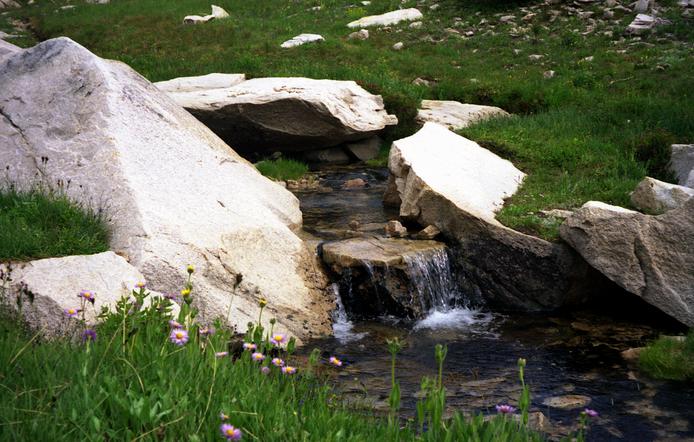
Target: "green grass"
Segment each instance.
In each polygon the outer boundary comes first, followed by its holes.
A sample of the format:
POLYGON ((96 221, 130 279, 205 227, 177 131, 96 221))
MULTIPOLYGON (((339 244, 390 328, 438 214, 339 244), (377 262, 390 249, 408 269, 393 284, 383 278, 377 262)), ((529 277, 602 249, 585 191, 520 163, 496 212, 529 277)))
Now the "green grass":
POLYGON ((694 381, 694 331, 690 331, 688 335, 681 341, 668 337, 662 337, 652 343, 642 350, 639 356, 639 362, 640 368, 653 377, 660 379, 694 381))
MULTIPOLYGON (((548 8, 542 8, 525 33, 515 37, 509 34, 512 25, 498 23, 498 14, 522 15, 517 9, 522 2, 455 0, 440 0, 437 11, 421 8, 426 16, 421 29, 411 29, 406 25, 394 26, 389 33, 373 29, 367 41, 348 41, 348 22, 365 14, 376 14, 400 7, 400 0, 374 0, 370 6, 346 7, 353 2, 342 0, 303 1, 269 0, 260 1, 224 0, 217 2, 231 13, 233 18, 198 26, 181 25, 183 15, 208 12, 209 3, 201 0, 116 0, 107 5, 79 4, 73 9, 55 12, 64 1, 37 0, 36 5, 10 13, 30 20, 39 39, 67 35, 103 57, 123 60, 152 81, 213 72, 245 72, 249 77, 292 76, 354 80, 373 93, 382 94, 388 111, 397 115, 401 124, 384 134, 387 141, 411 134, 416 128, 413 120, 421 98, 442 99, 499 106, 517 115, 513 118, 477 125, 461 133, 482 142, 530 175, 523 186, 498 217, 504 224, 550 239, 557 238, 556 226, 536 215, 540 209, 574 208, 591 199, 629 206, 628 194, 645 174, 662 174, 662 156, 666 142, 690 143, 694 138, 694 110, 691 90, 694 28, 671 0, 660 5, 671 8, 661 14, 674 22, 640 41, 620 38, 634 14, 617 14, 618 24, 609 22, 585 36, 586 23, 577 17, 564 15, 550 23, 548 8), (327 41, 288 50, 279 48, 282 41, 303 32, 321 33, 327 41), (463 39, 449 34, 445 28, 475 31, 473 38, 463 39), (433 87, 416 86, 411 83, 417 77, 437 79, 433 87), (390 47, 396 42, 403 41, 406 49, 394 52, 390 47), (493 31, 479 24, 483 19, 496 25, 493 31), (542 78, 545 70, 557 71, 553 79, 542 78), (530 54, 545 55, 539 62, 527 59, 530 54), (320 11, 309 11, 315 5, 323 6, 320 11), (456 28, 453 17, 463 18, 456 28)), ((595 4, 590 6, 599 18, 603 11, 595 4)), ((417 2, 408 0, 401 5, 412 8, 417 2)), ((524 1, 522 6, 534 6, 536 2, 524 1)), ((384 156, 373 164, 384 164, 384 156)))
POLYGON ((288 180, 296 180, 300 178, 308 172, 308 166, 301 162, 294 160, 281 158, 274 160, 267 160, 261 161, 255 164, 256 168, 265 176, 277 180, 285 181, 288 180))
POLYGON ((0 260, 23 260, 70 255, 99 253, 108 250, 108 231, 102 219, 97 215, 70 201, 66 196, 55 193, 37 191, 21 192, 10 190, 0 190, 0 260))
MULTIPOLYGON (((479 415, 467 418, 456 412, 451 419, 444 419, 445 387, 440 383, 446 349, 437 345, 438 377, 423 381, 424 398, 420 400, 416 420, 412 422, 398 419, 399 401, 396 393, 392 394, 390 419, 366 406, 349 408, 330 386, 323 372, 336 369, 320 361, 320 351, 315 349, 307 359, 294 356, 294 344, 292 339, 279 352, 268 344, 267 331, 253 326, 244 339, 258 344, 258 351, 269 356, 262 364, 251 361, 250 352, 232 351, 230 331, 217 325, 217 332, 210 336, 202 336, 189 302, 196 293, 184 297, 177 320, 189 331, 190 340, 180 347, 170 341, 169 313, 171 302, 157 297, 145 309, 139 309, 148 294, 142 289, 122 299, 113 312, 100 314, 104 322, 96 330, 96 340, 83 342, 80 337, 85 326, 81 318, 55 318, 65 323, 65 330, 73 330, 76 339, 43 340, 38 334, 29 333, 6 311, 0 312, 0 364, 3 368, 0 380, 3 396, 0 406, 0 422, 3 440, 111 440, 176 441, 220 440, 221 412, 228 416, 228 422, 244 431, 244 440, 277 441, 451 441, 455 440, 538 441, 544 438, 515 419, 500 415, 490 418, 479 415), (268 363, 271 350, 300 371, 290 377, 268 363), (268 376, 260 372, 260 365, 271 366, 268 376), (215 354, 230 349, 228 356, 215 354)), ((529 406, 529 392, 524 386, 520 401, 523 416, 529 406)), ((393 392, 400 392, 393 376, 393 392)), ((82 309, 92 308, 88 302, 82 302, 82 309)), ((581 431, 577 440, 584 440, 581 431)))

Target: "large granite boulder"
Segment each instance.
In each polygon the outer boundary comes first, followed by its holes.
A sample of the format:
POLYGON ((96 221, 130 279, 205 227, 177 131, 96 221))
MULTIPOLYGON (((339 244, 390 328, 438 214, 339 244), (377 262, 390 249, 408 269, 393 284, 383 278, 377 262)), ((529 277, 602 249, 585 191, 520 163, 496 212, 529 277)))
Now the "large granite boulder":
POLYGON ((329 302, 323 297, 325 281, 311 254, 294 232, 303 222, 298 201, 291 193, 266 178, 203 125, 137 73, 122 63, 101 59, 68 38, 56 38, 20 52, 0 62, 0 168, 3 172, 3 183, 13 183, 21 189, 38 184, 64 191, 68 196, 103 213, 111 230, 111 249, 127 258, 144 276, 149 287, 160 292, 176 292, 184 285, 186 264, 196 265, 193 294, 204 319, 224 318, 242 330, 248 322, 257 319, 259 297, 269 300, 267 318, 277 316, 279 328, 304 338, 313 333, 329 332, 329 302), (233 298, 231 316, 226 317, 233 298))
MULTIPOLYGON (((56 336, 71 329, 71 323, 75 322, 65 314, 65 309, 79 309, 82 304, 79 295, 82 290, 89 290, 95 294, 95 301, 93 305, 87 303, 83 312, 86 325, 93 325, 102 307, 113 308, 118 300, 131 294, 137 284, 145 280, 144 276, 124 259, 113 252, 106 252, 97 254, 35 260, 27 263, 0 264, 0 272, 9 276, 8 299, 12 300, 21 299, 22 315, 29 325, 49 336, 56 336)), ((151 296, 162 296, 152 292, 151 296)))
POLYGON ((242 82, 232 87, 168 94, 180 105, 185 108, 227 142, 243 153, 271 152, 279 150, 290 151, 303 151, 334 146, 351 141, 373 137, 387 126, 397 124, 397 117, 387 114, 381 96, 372 95, 352 81, 319 80, 304 78, 259 78, 242 82))
POLYGON ((694 144, 673 144, 671 147, 671 159, 670 168, 677 178, 680 185, 692 188, 694 188, 694 144))
POLYGON ((694 197, 680 207, 658 216, 652 216, 599 202, 588 202, 567 219, 560 229, 561 237, 583 256, 588 263, 615 283, 688 326, 694 326, 694 197))
POLYGON ((466 104, 455 101, 422 100, 421 107, 418 111, 416 118, 416 122, 423 125, 427 122, 437 123, 445 126, 454 131, 462 129, 481 121, 492 118, 510 116, 507 112, 498 107, 470 104, 466 104))
POLYGON ((210 74, 199 76, 174 78, 170 80, 157 82, 153 84, 161 91, 169 93, 190 92, 204 90, 232 87, 246 80, 245 74, 210 73, 210 74))
POLYGON ((371 237, 373 238, 356 238, 324 243, 320 248, 323 261, 338 276, 342 301, 352 317, 365 318, 373 318, 385 315, 409 318, 421 318, 432 308, 445 306, 457 296, 456 287, 454 282, 445 244, 441 242, 371 237))
POLYGON ((631 195, 631 202, 636 208, 649 214, 661 214, 667 211, 681 206, 694 195, 694 189, 687 187, 663 182, 650 177, 645 177, 637 186, 631 195))
POLYGON ((423 15, 417 8, 408 8, 399 10, 391 11, 383 14, 363 17, 357 20, 350 22, 347 26, 350 28, 363 28, 375 26, 389 26, 397 24, 404 21, 413 21, 423 19, 423 15))
POLYGON ((456 255, 466 279, 466 291, 481 296, 497 309, 533 311, 552 310, 569 303, 582 301, 585 294, 580 285, 590 268, 566 245, 553 243, 512 230, 500 224, 495 218, 495 214, 503 205, 504 199, 514 194, 525 175, 507 161, 500 158, 491 152, 435 123, 426 123, 422 129, 414 135, 394 142, 390 152, 389 163, 391 178, 386 196, 387 201, 399 203, 401 217, 415 221, 424 226, 433 225, 457 245, 456 255))
POLYGON ((22 50, 22 49, 17 46, 3 40, 0 40, 0 63, 4 59, 22 50))

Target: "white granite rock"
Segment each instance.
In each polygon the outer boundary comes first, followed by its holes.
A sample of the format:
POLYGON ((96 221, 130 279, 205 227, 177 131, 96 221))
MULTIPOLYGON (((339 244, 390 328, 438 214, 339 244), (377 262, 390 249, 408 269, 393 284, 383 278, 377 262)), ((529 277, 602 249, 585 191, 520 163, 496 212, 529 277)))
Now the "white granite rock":
POLYGON ((465 104, 454 101, 422 100, 421 108, 419 109, 415 120, 422 125, 427 122, 437 123, 445 126, 452 130, 460 130, 480 121, 491 118, 509 116, 507 112, 497 107, 469 104, 465 104))
POLYGON ((313 43, 317 42, 324 41, 324 39, 321 35, 304 33, 294 37, 293 38, 282 43, 281 46, 283 48, 290 48, 300 46, 309 43, 313 43))
POLYGON ((389 26, 397 24, 403 21, 413 21, 423 19, 423 14, 415 8, 408 8, 410 9, 405 9, 393 11, 379 15, 367 16, 355 21, 349 23, 347 26, 351 28, 363 28, 375 26, 389 26))
POLYGON ((671 160, 670 167, 672 171, 676 176, 680 185, 692 188, 694 188, 694 144, 673 144, 671 147, 671 160))
POLYGON ((245 74, 234 74, 212 73, 206 75, 190 77, 180 77, 165 81, 157 82, 153 84, 161 91, 169 93, 189 92, 205 90, 225 88, 234 86, 246 80, 245 74))
POLYGON ((640 210, 650 214, 660 214, 673 209, 680 207, 694 195, 694 189, 687 187, 668 183, 654 179, 650 177, 646 177, 637 186, 631 195, 632 204, 640 210))

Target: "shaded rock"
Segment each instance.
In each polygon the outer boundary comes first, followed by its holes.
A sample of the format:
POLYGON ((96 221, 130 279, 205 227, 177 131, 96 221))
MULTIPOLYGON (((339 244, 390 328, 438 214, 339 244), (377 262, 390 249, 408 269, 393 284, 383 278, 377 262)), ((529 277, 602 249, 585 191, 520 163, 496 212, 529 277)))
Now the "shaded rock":
POLYGON ((234 74, 212 73, 207 75, 188 77, 180 77, 165 81, 157 82, 153 84, 160 90, 167 93, 180 92, 188 92, 232 87, 246 80, 245 74, 234 74))
POLYGON ((345 189, 354 189, 366 187, 368 184, 366 181, 360 178, 353 178, 355 179, 350 179, 344 182, 343 186, 341 186, 345 189))
POLYGON ((587 406, 591 402, 591 398, 586 396, 580 395, 566 395, 564 396, 558 396, 547 398, 542 402, 544 406, 545 405, 554 408, 565 409, 569 409, 582 408, 587 406))
POLYGON ((406 228, 397 220, 391 220, 386 223, 385 232, 386 236, 390 237, 394 237, 401 238, 406 237, 408 234, 407 228, 406 228))
POLYGON ((319 149, 303 152, 300 154, 302 159, 310 163, 346 164, 350 162, 351 158, 342 148, 338 147, 323 149, 319 149))
POLYGON ((301 151, 330 147, 347 142, 372 137, 387 126, 397 124, 397 117, 387 114, 381 96, 372 95, 352 81, 317 80, 305 78, 260 78, 245 81, 230 88, 215 89, 168 94, 179 104, 204 123, 231 145, 245 153, 264 152, 279 150, 301 151))
POLYGON ((639 35, 647 33, 651 31, 655 25, 656 21, 654 17, 644 14, 638 14, 632 22, 627 26, 626 32, 629 34, 639 35))
POLYGON ((694 144, 673 144, 671 147, 671 156, 670 169, 675 175, 680 185, 692 188, 694 188, 694 144))
POLYGON ((694 248, 691 243, 694 236, 694 198, 690 198, 683 206, 659 216, 651 216, 598 202, 588 202, 567 219, 560 229, 560 236, 583 256, 589 264, 620 286, 688 326, 694 326, 694 248))
POLYGON ((650 0, 637 0, 634 7, 634 12, 641 13, 645 13, 647 12, 649 8, 650 0))
POLYGON ((525 176, 509 162, 500 158, 473 142, 457 135, 440 125, 427 122, 417 134, 394 142, 390 152, 389 167, 392 176, 386 198, 400 200, 400 217, 417 221, 420 225, 433 225, 460 246, 456 249, 456 259, 465 277, 465 287, 469 293, 480 294, 493 306, 500 309, 533 311, 550 310, 571 302, 580 302, 587 295, 582 285, 589 269, 583 261, 565 245, 546 241, 517 232, 501 225, 495 218, 495 213, 502 207, 504 199, 515 192, 525 176))
POLYGON ((177 293, 186 281, 185 265, 196 266, 194 304, 200 308, 202 321, 219 317, 244 330, 248 322, 257 320, 259 296, 268 299, 269 318, 276 315, 279 327, 301 338, 330 331, 329 318, 330 303, 325 291, 327 283, 312 255, 293 231, 303 222, 298 200, 288 191, 259 174, 257 170, 188 113, 125 64, 101 59, 68 38, 57 38, 14 54, 0 63, 0 146, 0 165, 7 181, 22 190, 40 183, 48 188, 60 188, 71 198, 103 214, 111 233, 110 247, 140 271, 151 289, 163 293, 177 293), (232 294, 231 316, 227 319, 232 294))
POLYGON ((642 352, 644 348, 645 347, 639 347, 637 348, 630 348, 621 352, 620 354, 625 361, 631 363, 638 363, 641 351, 642 352))
POLYGON ((421 240, 432 240, 442 233, 436 226, 430 225, 416 234, 414 238, 421 240))
POLYGON ((376 158, 379 154, 382 141, 379 137, 372 137, 367 139, 352 143, 348 143, 344 148, 360 161, 367 161, 376 158))
POLYGON ((556 73, 554 70, 549 70, 544 72, 543 73, 543 78, 545 79, 549 79, 554 78, 554 77, 556 73))
POLYGON ((321 257, 333 272, 341 276, 340 283, 340 294, 347 310, 356 317, 365 318, 372 318, 390 314, 400 317, 417 318, 423 316, 431 306, 427 295, 417 291, 417 278, 422 276, 414 268, 417 262, 427 262, 438 259, 447 261, 445 244, 433 241, 417 241, 401 239, 369 238, 355 238, 346 240, 324 243, 321 247, 321 257))
POLYGON ((309 43, 313 43, 317 42, 324 41, 324 39, 321 35, 304 33, 294 37, 293 38, 282 43, 281 46, 283 48, 290 48, 303 45, 309 43))
POLYGON ((351 28, 363 28, 375 26, 388 26, 397 24, 403 21, 413 21, 423 18, 423 14, 418 10, 414 8, 408 8, 410 9, 405 9, 393 11, 379 15, 367 16, 355 21, 349 23, 347 26, 351 28))
MULTIPOLYGON (((72 256, 37 260, 12 266, 10 274, 12 281, 9 287, 8 299, 15 299, 19 296, 22 300, 22 315, 31 328, 42 331, 46 336, 56 336, 73 330, 69 323, 77 321, 66 316, 63 310, 73 308, 78 309, 81 305, 79 294, 84 289, 95 293, 95 305, 87 304, 83 314, 87 325, 94 325, 103 306, 114 311, 116 302, 125 296, 129 296, 137 283, 145 281, 145 277, 122 257, 111 251, 92 255, 72 256)), ((0 265, 0 269, 7 273, 7 265, 0 265)))
POLYGON ((652 214, 660 214, 672 209, 682 206, 687 200, 694 196, 694 189, 664 182, 649 177, 645 177, 637 186, 631 195, 631 203, 640 210, 652 214))
POLYGON ((509 116, 507 112, 497 107, 469 104, 465 104, 454 101, 422 100, 421 109, 419 109, 416 118, 416 122, 422 125, 427 122, 437 123, 445 126, 452 130, 457 130, 468 127, 472 124, 491 118, 509 116))
POLYGON ((369 38, 369 31, 365 29, 362 29, 362 30, 350 33, 348 37, 348 39, 353 40, 353 39, 360 40, 365 40, 369 38))

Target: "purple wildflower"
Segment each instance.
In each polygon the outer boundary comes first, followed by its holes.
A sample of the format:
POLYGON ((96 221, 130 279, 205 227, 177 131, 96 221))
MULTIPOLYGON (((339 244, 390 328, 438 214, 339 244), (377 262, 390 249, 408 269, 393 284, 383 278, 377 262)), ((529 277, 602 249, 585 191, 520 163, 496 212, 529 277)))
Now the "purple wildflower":
POLYGON ((329 363, 334 366, 337 367, 341 367, 343 362, 334 356, 331 356, 329 359, 329 363))
POLYGON ((265 356, 263 354, 258 352, 254 352, 251 356, 251 358, 253 361, 260 362, 264 360, 265 358, 265 356))
POLYGON ((84 342, 92 342, 96 341, 97 335, 96 331, 95 330, 90 328, 91 329, 85 329, 82 334, 82 338, 84 342))
POLYGON ((226 351, 221 351, 223 352, 219 352, 215 353, 215 357, 220 358, 228 356, 228 352, 226 351))
POLYGON ((276 346, 280 346, 282 343, 286 342, 286 335, 282 334, 274 334, 270 340, 271 343, 276 346))
POLYGON ((599 414, 596 410, 588 408, 584 408, 584 413, 588 416, 592 418, 598 417, 599 415, 599 414))
POLYGON ((94 292, 87 290, 82 290, 78 296, 79 297, 93 304, 94 304, 95 300, 95 296, 94 292))
POLYGON ((169 320, 169 324, 170 328, 175 329, 179 329, 183 328, 182 324, 174 320, 169 320))
POLYGON ((227 421, 229 418, 230 417, 223 412, 220 412, 220 419, 223 421, 227 421))
POLYGON ((297 368, 290 366, 285 366, 281 368, 282 372, 282 373, 288 375, 292 375, 296 373, 297 372, 297 368))
POLYGON ((65 315, 69 318, 75 318, 81 311, 81 309, 75 308, 67 308, 69 309, 64 309, 64 311, 65 315))
POLYGON ((171 342, 179 346, 185 345, 189 341, 189 336, 187 331, 183 329, 178 328, 172 330, 169 338, 171 342))
POLYGON ((203 327, 199 329, 199 332, 200 336, 210 336, 214 334, 216 332, 215 331, 214 327, 203 327))
POLYGON ((227 440, 231 440, 236 441, 241 440, 242 436, 242 433, 240 429, 236 428, 232 425, 224 423, 220 426, 220 430, 222 434, 227 440))
POLYGON ((515 412, 516 408, 512 406, 504 404, 499 404, 501 405, 496 405, 496 409, 498 413, 505 414, 511 414, 515 412))
POLYGON ((249 351, 253 351, 257 349, 257 345, 253 343, 245 343, 244 341, 243 346, 244 350, 249 351))
POLYGON ((262 374, 267 375, 271 372, 270 368, 268 366, 264 366, 260 369, 262 374))
POLYGON ((140 290, 145 288, 146 285, 145 282, 139 282, 135 284, 135 288, 140 289, 140 290))
POLYGON ((284 362, 282 359, 278 358, 273 358, 271 361, 271 363, 277 367, 281 367, 284 366, 284 362))

